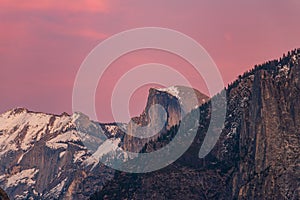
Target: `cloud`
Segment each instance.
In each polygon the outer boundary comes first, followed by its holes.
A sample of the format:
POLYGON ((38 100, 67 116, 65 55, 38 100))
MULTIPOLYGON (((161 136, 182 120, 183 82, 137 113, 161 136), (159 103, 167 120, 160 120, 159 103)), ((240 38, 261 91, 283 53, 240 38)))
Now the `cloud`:
POLYGON ((0 10, 3 11, 0 16, 3 20, 0 20, 0 24, 2 31, 0 31, 0 50, 1 52, 15 40, 20 41, 26 37, 30 37, 35 36, 37 41, 40 35, 48 35, 47 40, 51 41, 56 39, 59 35, 63 37, 68 36, 73 37, 77 37, 95 40, 102 40, 108 37, 106 33, 98 27, 96 26, 98 22, 95 18, 100 19, 103 15, 107 15, 109 11, 109 7, 112 7, 112 2, 109 6, 108 0, 1 0, 1 5, 0 10))
POLYGON ((7 8, 17 10, 63 10, 77 12, 108 12, 108 1, 106 0, 2 0, 1 3, 1 7, 3 8, 7 8))

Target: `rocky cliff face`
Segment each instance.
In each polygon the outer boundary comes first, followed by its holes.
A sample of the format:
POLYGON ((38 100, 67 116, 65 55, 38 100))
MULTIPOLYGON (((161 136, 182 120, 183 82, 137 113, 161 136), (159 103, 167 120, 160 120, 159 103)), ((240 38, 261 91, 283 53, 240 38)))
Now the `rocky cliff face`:
POLYGON ((172 86, 168 88, 156 89, 150 89, 147 103, 146 107, 143 113, 138 117, 133 118, 128 125, 128 134, 124 136, 124 143, 123 148, 128 151, 137 153, 141 151, 145 144, 151 141, 155 141, 158 138, 164 135, 174 126, 179 125, 179 124, 183 117, 193 109, 199 106, 208 101, 209 98, 205 95, 194 89, 183 86, 172 86), (146 137, 142 139, 132 136, 132 133, 136 134, 145 135, 146 137), (152 120, 154 125, 162 124, 158 128, 151 126, 152 120), (152 106, 159 105, 161 108, 154 107, 152 106), (157 132, 154 130, 158 130, 157 132))
POLYGON ((280 64, 276 73, 270 70, 262 70, 255 72, 254 78, 251 90, 251 101, 241 116, 239 146, 240 150, 239 155, 241 159, 238 166, 238 172, 234 173, 233 195, 240 198, 263 199, 269 198, 282 199, 300 199, 300 152, 300 93, 300 66, 297 57, 298 55, 294 53, 290 58, 289 62, 280 64))
POLYGON ((91 199, 203 199, 300 199, 300 111, 300 50, 294 50, 279 60, 275 60, 256 67, 239 78, 226 89, 228 99, 226 120, 219 140, 212 151, 203 159, 198 159, 198 152, 205 136, 210 117, 210 104, 205 104, 199 108, 206 117, 200 121, 197 136, 189 149, 179 160, 167 167, 155 172, 144 174, 136 174, 116 173, 114 179, 107 184, 100 192, 93 195, 91 199))
POLYGON ((124 136, 124 143, 123 148, 127 151, 134 152, 138 153, 143 147, 146 143, 152 140, 156 140, 158 136, 166 132, 167 129, 174 124, 179 124, 181 115, 180 103, 176 97, 166 92, 154 89, 150 89, 147 104, 145 109, 143 113, 138 117, 133 118, 128 125, 128 134, 124 136), (157 126, 157 124, 161 124, 162 126, 155 127, 151 127, 151 121, 157 120, 153 124, 157 126), (144 138, 139 138, 134 136, 133 133, 137 133, 146 137, 144 138), (155 108, 150 111, 151 106, 159 104, 162 108, 155 108), (153 133, 155 129, 159 132, 153 133))

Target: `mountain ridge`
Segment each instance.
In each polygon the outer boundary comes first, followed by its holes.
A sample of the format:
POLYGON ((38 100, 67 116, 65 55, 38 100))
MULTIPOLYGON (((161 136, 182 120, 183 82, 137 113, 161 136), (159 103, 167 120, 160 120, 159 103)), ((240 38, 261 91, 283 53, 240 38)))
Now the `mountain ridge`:
MULTIPOLYGON (((33 111, 23 108, 15 108, 0 114, 0 157, 1 161, 0 174, 0 186, 4 188, 13 199, 36 198, 50 199, 54 198, 75 199, 80 199, 89 197, 94 190, 101 189, 105 183, 113 177, 114 171, 99 162, 100 158, 103 157, 109 159, 122 156, 126 161, 127 155, 120 148, 121 144, 125 144, 124 149, 128 148, 123 140, 125 134, 123 128, 127 129, 127 124, 117 123, 102 123, 91 121, 88 117, 81 113, 75 113, 71 115, 64 113, 59 115, 33 111), (85 134, 91 135, 91 139, 84 137, 85 134), (99 172, 101 177, 95 178, 99 172), (97 148, 99 146, 103 146, 103 149, 97 148), (86 181, 90 184, 82 184, 86 181), (98 135, 93 134, 100 132, 98 135)), ((169 98, 177 98, 162 90, 160 94, 156 98, 163 94, 169 98)), ((149 110, 144 110, 144 116, 147 116, 149 110)), ((158 89, 151 89, 150 92, 158 89)))
MULTIPOLYGON (((206 117, 200 121, 198 133, 193 143, 185 154, 174 163, 163 169, 145 174, 116 173, 114 178, 100 191, 94 194, 90 199, 212 199, 300 199, 299 169, 300 165, 299 152, 300 148, 299 129, 300 110, 299 106, 300 100, 300 48, 290 52, 279 60, 270 61, 258 66, 242 75, 226 88, 227 97, 227 115, 221 135, 213 150, 202 160, 197 157, 200 148, 204 140, 210 116, 210 109, 209 102, 201 106, 200 110, 206 117)), ((148 144, 145 150, 155 148, 155 144, 148 144)))
MULTIPOLYGON (((207 98, 199 108, 204 117, 200 119, 198 134, 190 148, 178 161, 163 169, 149 174, 139 175, 116 172, 95 160, 99 154, 95 155, 98 150, 91 145, 93 150, 89 152, 85 147, 90 141, 82 141, 79 134, 90 133, 96 130, 102 130, 103 135, 94 137, 97 141, 97 145, 104 144, 103 138, 108 138, 108 142, 119 144, 106 154, 114 157, 125 154, 113 154, 122 147, 128 150, 150 152, 168 143, 176 132, 176 126, 180 121, 180 117, 175 115, 175 119, 170 125, 166 124, 165 131, 161 134, 136 146, 136 142, 129 137, 125 136, 123 131, 114 123, 103 124, 89 120, 87 116, 78 113, 54 115, 30 111, 23 108, 12 109, 10 114, 1 113, 0 118, 10 117, 16 121, 10 127, 6 120, 0 122, 0 147, 1 151, 0 184, 7 191, 11 198, 18 199, 30 198, 57 199, 87 199, 94 191, 101 191, 90 198, 95 199, 111 198, 118 199, 140 199, 189 198, 206 199, 210 198, 221 199, 263 199, 281 198, 298 199, 300 191, 297 180, 297 167, 300 163, 296 156, 299 148, 299 110, 300 72, 299 59, 300 50, 294 50, 279 60, 270 61, 247 72, 226 88, 228 109, 225 123, 220 138, 215 147, 203 160, 198 158, 199 149, 203 141, 210 117, 210 103, 207 98), (280 186, 272 187, 272 181, 280 186), (288 144, 282 151, 282 144, 288 144), (285 123, 295 129, 290 130, 285 123), (294 187, 287 182, 296 183, 294 187), (273 154, 272 151, 277 152, 279 156, 273 154), (27 122, 22 119, 32 119, 27 122), (78 122, 81 129, 77 129, 78 122)), ((153 103, 161 102, 168 111, 170 99, 174 99, 170 109, 179 111, 180 103, 176 95, 172 97, 167 95, 162 99, 154 95, 160 89, 153 89, 153 98, 149 100, 148 110, 153 103)), ((148 122, 146 105, 146 113, 142 119, 136 118, 136 122, 148 122)), ((180 124, 189 128, 190 124, 180 124)), ((217 107, 223 105, 216 102, 217 107)), ((191 106, 192 113, 195 107, 191 106)))

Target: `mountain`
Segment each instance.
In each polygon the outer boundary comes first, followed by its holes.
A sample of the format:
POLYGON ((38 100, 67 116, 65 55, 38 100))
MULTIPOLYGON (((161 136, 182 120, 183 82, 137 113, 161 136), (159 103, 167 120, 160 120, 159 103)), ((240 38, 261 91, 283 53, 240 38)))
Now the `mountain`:
MULTIPOLYGON (((219 94, 210 99, 196 90, 180 86, 150 89, 147 104, 142 114, 127 123, 101 123, 93 121, 81 113, 55 115, 30 111, 24 108, 12 109, 0 115, 0 187, 4 189, 11 199, 207 199, 300 199, 300 126, 300 50, 295 50, 278 60, 270 61, 258 66, 242 75, 219 94), (140 152, 147 153, 157 151, 175 139, 178 129, 182 127, 186 130, 196 130, 197 134, 192 144, 180 158, 165 168, 156 171, 143 174, 128 173, 113 170, 102 163, 109 165, 117 162, 126 163, 136 160, 127 152, 140 152), (208 125, 215 126, 211 119, 212 109, 222 110, 224 103, 217 101, 224 92, 227 96, 227 112, 223 129, 212 127, 215 132, 222 132, 217 143, 207 156, 199 158, 199 152, 207 136, 208 125), (200 119, 194 119, 198 110, 201 114, 200 119), (215 100, 215 106, 211 107, 211 100, 215 100)), ((153 165, 151 161, 145 161, 144 165, 153 165)))
POLYGON ((91 121, 88 117, 81 113, 55 115, 30 111, 24 108, 17 108, 6 112, 0 115, 0 187, 3 187, 12 199, 86 199, 97 190, 101 190, 106 183, 114 177, 114 170, 101 164, 100 160, 108 163, 113 162, 115 158, 121 158, 126 162, 128 155, 120 148, 123 147, 126 151, 130 148, 128 136, 124 132, 127 131, 134 133, 139 130, 133 130, 133 120, 148 127, 151 120, 157 121, 160 118, 155 111, 150 113, 151 105, 160 104, 163 108, 167 110, 167 120, 162 127, 165 133, 173 124, 179 123, 181 115, 179 95, 185 94, 196 93, 199 98, 199 102, 189 102, 182 112, 189 112, 192 107, 198 106, 208 98, 195 90, 180 86, 163 89, 151 89, 145 111, 140 117, 133 118, 131 122, 127 124, 113 123, 105 124, 91 121), (177 91, 177 97, 170 94, 177 91))
POLYGON ((182 86, 173 86, 166 88, 159 88, 157 89, 153 88, 149 90, 149 93, 146 107, 142 114, 138 117, 134 117, 128 124, 128 133, 124 137, 124 143, 123 148, 124 150, 137 153, 141 151, 145 144, 151 141, 153 141, 165 134, 174 126, 179 125, 183 117, 193 109, 196 107, 198 107, 208 101, 209 97, 205 95, 194 89, 188 87, 182 86), (143 134, 148 137, 142 139, 134 136, 132 133, 139 134, 143 134), (151 126, 151 118, 153 123, 156 127, 151 126), (156 107, 155 108, 155 104, 160 106, 163 108, 156 107))
MULTIPOLYGON (((94 194, 90 199, 295 199, 300 199, 300 106, 300 49, 289 52, 279 60, 270 61, 258 66, 242 75, 225 89, 227 96, 227 112, 223 130, 217 143, 213 149, 205 158, 201 159, 198 156, 200 148, 205 138, 210 119, 211 109, 210 101, 199 107, 200 111, 204 116, 196 127, 198 131, 194 142, 181 158, 167 167, 157 171, 144 174, 134 174, 122 172, 117 172, 114 178, 106 184, 102 190, 94 194)), ((143 151, 155 150, 157 145, 169 142, 160 137, 160 140, 148 142, 145 146, 143 151)), ((187 126, 187 122, 181 122, 180 126, 187 126)), ((221 109, 217 102, 217 109, 221 109)))
MULTIPOLYGON (((91 156, 87 149, 82 143, 80 134, 76 128, 75 120, 81 115, 77 114, 70 116, 65 113, 61 115, 53 115, 49 114, 32 112, 22 108, 17 108, 0 115, 0 157, 1 161, 0 174, 0 186, 3 187, 12 199, 38 198, 47 199, 61 198, 68 199, 81 199, 88 196, 96 189, 101 189, 102 185, 113 176, 113 171, 107 167, 101 166, 91 171, 88 163, 83 162, 88 161, 91 156), (98 171, 106 175, 105 176, 94 178, 98 175, 98 171), (84 181, 88 181, 87 185, 84 181)), ((113 126, 107 125, 108 129, 113 126)))

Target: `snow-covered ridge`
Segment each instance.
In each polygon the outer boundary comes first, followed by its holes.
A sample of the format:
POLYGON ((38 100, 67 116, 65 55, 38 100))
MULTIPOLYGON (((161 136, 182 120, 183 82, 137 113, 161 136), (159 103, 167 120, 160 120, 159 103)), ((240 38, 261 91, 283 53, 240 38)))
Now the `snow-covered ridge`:
POLYGON ((30 169, 24 170, 11 176, 7 179, 6 188, 12 187, 22 183, 25 184, 29 185, 33 185, 35 182, 34 177, 38 172, 40 170, 34 168, 30 169))
POLYGON ((174 86, 170 86, 172 87, 162 88, 157 88, 158 91, 166 92, 175 97, 178 99, 180 99, 179 92, 179 91, 178 87, 174 86))
POLYGON ((203 104, 209 100, 209 97, 195 89, 190 87, 177 85, 178 86, 172 86, 165 88, 155 88, 155 90, 167 93, 177 98, 180 104, 182 109, 183 109, 184 113, 189 113, 191 110, 196 108, 203 104))
POLYGON ((67 149, 68 145, 68 143, 75 143, 81 141, 81 139, 78 134, 74 131, 71 131, 61 134, 46 142, 46 146, 47 146, 52 149, 58 149, 60 148, 67 149))
MULTIPOLYGON (((80 113, 76 113, 71 116, 66 114, 58 115, 53 115, 49 114, 32 112, 22 108, 18 108, 6 112, 0 115, 0 157, 9 151, 16 151, 21 150, 25 152, 31 148, 35 143, 39 142, 42 138, 47 137, 46 146, 52 149, 57 149, 61 148, 66 149, 69 143, 79 143, 82 139, 80 135, 80 132, 77 128, 76 120, 83 119, 85 124, 87 123, 93 127, 101 129, 101 127, 95 122, 90 121, 87 117, 80 113)), ((106 131, 110 132, 113 137, 116 134, 118 127, 112 124, 113 125, 104 125, 106 131)))
MULTIPOLYGON (((68 183, 72 181, 72 170, 88 170, 81 173, 85 176, 90 173, 94 173, 93 169, 98 166, 100 158, 107 154, 114 156, 119 154, 115 153, 121 140, 113 137, 118 133, 118 128, 117 124, 101 124, 92 121, 82 114, 78 113, 71 115, 64 114, 60 115, 56 115, 34 112, 22 108, 18 108, 6 112, 0 115, 0 158, 2 169, 0 167, 0 187, 13 192, 13 199, 26 199, 33 196, 38 198, 43 197, 45 198, 54 196, 58 198, 71 187, 68 183), (63 167, 57 168, 58 172, 52 171, 54 178, 47 180, 48 189, 38 190, 38 184, 44 181, 43 173, 49 173, 46 168, 51 167, 51 165, 63 167), (104 135, 100 137, 97 131, 110 132, 110 140, 104 135), (79 119, 82 123, 83 127, 79 128, 77 123, 79 119), (10 169, 3 169, 8 166, 10 169), (10 163, 8 165, 4 164, 6 162, 10 163), (96 149, 88 148, 91 146, 96 149), (61 169, 65 168, 66 172, 61 169), (88 133, 95 133, 90 135, 88 133)), ((102 179, 108 179, 108 177, 102 179)))
POLYGON ((9 151, 14 151, 21 150, 26 151, 47 134, 52 134, 59 131, 62 131, 67 128, 69 122, 71 117, 66 115, 61 115, 61 116, 42 113, 37 113, 28 111, 27 109, 18 108, 6 112, 0 115, 0 156, 4 154, 9 151))

